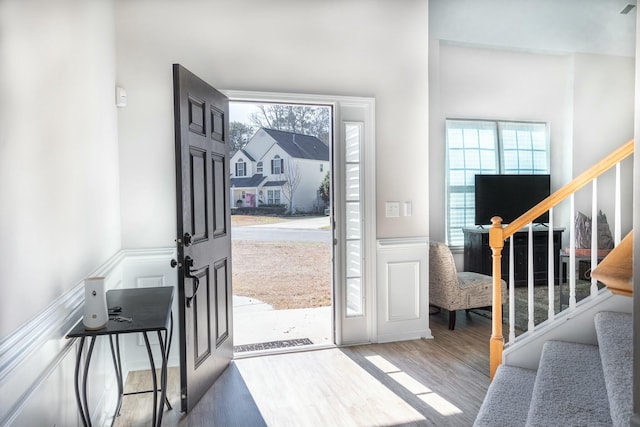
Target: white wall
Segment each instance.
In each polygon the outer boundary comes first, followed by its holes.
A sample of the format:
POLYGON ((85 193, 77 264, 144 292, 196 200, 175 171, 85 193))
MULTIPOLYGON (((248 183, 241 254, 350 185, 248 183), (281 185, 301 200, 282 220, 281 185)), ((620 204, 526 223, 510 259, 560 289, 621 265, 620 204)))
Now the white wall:
MULTIPOLYGON (((551 153, 552 192, 567 183, 579 173, 630 139, 633 131, 633 92, 634 62, 633 58, 598 55, 574 54, 546 54, 455 45, 432 39, 430 49, 430 189, 430 238, 445 241, 445 118, 477 118, 549 122, 551 153)), ((601 188, 603 210, 607 211, 609 218, 613 218, 613 208, 607 198, 612 192, 606 190, 612 186, 601 188)), ((569 219, 562 207, 556 211, 556 216, 565 215, 553 225, 566 227, 569 219)), ((630 217, 631 197, 626 197, 627 218, 623 229, 630 230, 630 217)), ((630 168, 626 168, 627 183, 631 181, 630 168)), ((631 187, 627 186, 625 190, 630 196, 631 187)), ((568 230, 563 237, 567 243, 568 230)))
POLYGON ((313 212, 318 206, 318 190, 327 171, 330 169, 328 161, 301 159, 293 159, 300 174, 300 178, 294 196, 294 211, 313 212), (320 172, 320 165, 324 167, 320 172))
POLYGON ((124 248, 172 245, 175 237, 175 204, 173 136, 172 63, 180 63, 217 88, 228 89, 376 97, 376 122, 378 225, 378 237, 428 235, 428 211, 428 4, 427 0, 346 0, 339 2, 283 0, 186 1, 152 0, 117 0, 116 5, 118 82, 128 90, 129 106, 118 113, 122 192, 122 238, 124 248), (384 200, 413 200, 413 217, 384 219, 384 200))
POLYGON ((114 100, 115 64, 114 7, 112 1, 57 0, 35 0, 23 1, 5 0, 0 2, 0 208, 0 339, 6 336, 76 284, 120 249, 119 187, 116 109, 114 100))
POLYGON ((430 50, 430 166, 432 179, 430 185, 430 238, 445 242, 445 156, 446 152, 445 123, 446 118, 467 118, 534 121, 548 122, 551 142, 551 160, 552 188, 556 189, 571 176, 571 141, 566 138, 565 129, 570 117, 567 98, 569 86, 566 76, 568 64, 567 57, 556 55, 542 55, 513 51, 456 46, 433 39, 430 50))
MULTIPOLYGON (((634 120, 635 59, 629 57, 578 54, 574 55, 573 128, 574 147, 572 159, 574 173, 579 174, 618 147, 633 138, 634 120)), ((633 173, 632 158, 628 158, 622 165, 622 198, 623 202, 622 217, 622 238, 632 227, 631 203, 633 199, 632 182, 633 173)), ((614 197, 615 175, 613 170, 598 178, 598 207, 605 213, 612 232, 614 225, 614 197)), ((591 186, 587 186, 576 198, 576 208, 591 216, 591 186)))

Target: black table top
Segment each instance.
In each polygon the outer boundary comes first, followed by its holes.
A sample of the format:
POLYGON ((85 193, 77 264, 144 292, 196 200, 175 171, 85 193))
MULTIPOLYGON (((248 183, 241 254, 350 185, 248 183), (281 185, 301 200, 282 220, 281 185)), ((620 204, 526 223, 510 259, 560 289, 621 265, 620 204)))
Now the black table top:
POLYGON ((81 319, 70 331, 65 337, 68 338, 152 331, 167 330, 170 317, 174 288, 170 287, 161 287, 118 289, 106 291, 107 308, 122 307, 119 313, 110 316, 106 327, 98 330, 86 330, 81 319), (132 318, 132 322, 112 320, 118 316, 132 318))

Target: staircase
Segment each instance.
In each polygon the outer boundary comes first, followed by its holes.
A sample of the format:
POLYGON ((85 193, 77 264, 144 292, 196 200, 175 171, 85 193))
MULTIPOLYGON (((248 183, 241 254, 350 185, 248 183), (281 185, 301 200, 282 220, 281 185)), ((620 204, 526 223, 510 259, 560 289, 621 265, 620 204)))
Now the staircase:
POLYGON ((473 427, 511 426, 628 426, 632 412, 632 373, 633 365, 632 332, 632 315, 628 313, 600 312, 594 318, 598 344, 594 345, 552 340, 545 342, 537 371, 508 365, 499 365, 473 427))
MULTIPOLYGON (((631 257, 633 248, 631 232, 621 243, 621 162, 633 154, 635 142, 631 140, 624 144, 509 224, 503 226, 501 217, 496 216, 491 219, 492 225, 489 231, 489 244, 492 256, 493 272, 492 333, 490 341, 490 379, 494 378, 498 368, 502 364, 504 350, 530 352, 529 345, 533 339, 541 344, 547 331, 580 312, 586 311, 577 309, 575 294, 575 223, 569 222, 569 301, 569 313, 558 317, 553 305, 554 297, 553 286, 549 286, 547 320, 538 327, 533 320, 534 293, 533 288, 533 271, 529 270, 528 291, 529 325, 526 338, 515 337, 514 320, 513 273, 513 252, 509 256, 509 291, 508 335, 503 335, 502 297, 501 293, 502 271, 502 252, 506 239, 513 239, 514 234, 528 226, 531 243, 532 222, 543 214, 549 212, 549 230, 554 229, 554 209, 562 210, 559 205, 567 201, 569 208, 571 221, 575 220, 575 193, 591 183, 592 191, 592 218, 598 218, 598 178, 610 171, 615 171, 615 185, 613 189, 606 189, 615 195, 614 209, 615 227, 614 237, 615 249, 598 265, 596 249, 591 251, 592 278, 591 283, 591 301, 598 296, 598 281, 605 283, 610 291, 619 295, 632 295, 632 278, 631 257)), ((553 233, 549 231, 549 236, 548 283, 553 283, 555 275, 553 267, 553 233)), ((599 248, 598 241, 597 221, 594 221, 591 231, 590 248, 599 248)), ((534 261, 533 249, 530 243, 525 264, 531 266, 534 261)), ((564 221, 561 215, 557 215, 560 222, 564 221)), ((542 350, 540 344, 535 352, 542 350)))
MULTIPOLYGON (((474 425, 478 427, 493 426, 628 426, 633 413, 633 349, 632 345, 633 327, 631 309, 629 296, 633 295, 633 230, 621 241, 620 218, 620 161, 633 154, 633 139, 619 148, 508 225, 503 226, 499 217, 492 218, 489 241, 493 257, 493 279, 492 334, 490 342, 490 385, 474 425), (503 337, 502 303, 500 289, 502 248, 506 239, 528 224, 530 230, 533 219, 548 211, 550 215, 549 229, 553 229, 553 209, 565 200, 569 201, 571 219, 575 217, 575 193, 588 184, 592 184, 592 218, 596 218, 598 212, 597 193, 597 178, 614 167, 616 174, 615 197, 615 247, 601 262, 597 263, 597 250, 591 250, 591 295, 588 301, 575 302, 575 276, 569 278, 569 309, 558 314, 553 307, 553 286, 549 286, 548 319, 538 325, 533 324, 532 306, 534 301, 533 282, 531 276, 528 285, 529 328, 526 334, 516 337, 513 330, 514 315, 513 281, 510 274, 508 335, 503 337), (598 292, 597 282, 603 282, 610 292, 598 292)), ((575 274, 574 224, 570 224, 569 273, 575 274)), ((592 226, 591 248, 598 248, 596 227, 592 226)), ((553 269, 549 267, 549 283, 553 283, 553 269)), ((532 251, 529 247, 528 256, 529 265, 533 262, 532 251)), ((549 232, 549 251, 551 254, 552 238, 549 232)), ((515 254, 511 252, 509 258, 511 264, 515 254)), ((553 265, 550 257, 548 265, 553 265)))

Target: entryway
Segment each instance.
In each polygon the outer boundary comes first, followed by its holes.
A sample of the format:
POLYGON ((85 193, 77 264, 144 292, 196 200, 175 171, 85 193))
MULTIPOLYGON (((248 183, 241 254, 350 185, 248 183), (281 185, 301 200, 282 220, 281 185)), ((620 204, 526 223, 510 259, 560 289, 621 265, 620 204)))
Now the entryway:
POLYGON ((333 345, 333 232, 330 212, 332 114, 330 106, 252 102, 230 102, 230 139, 233 145, 230 165, 231 179, 231 197, 234 357, 313 348, 333 345))

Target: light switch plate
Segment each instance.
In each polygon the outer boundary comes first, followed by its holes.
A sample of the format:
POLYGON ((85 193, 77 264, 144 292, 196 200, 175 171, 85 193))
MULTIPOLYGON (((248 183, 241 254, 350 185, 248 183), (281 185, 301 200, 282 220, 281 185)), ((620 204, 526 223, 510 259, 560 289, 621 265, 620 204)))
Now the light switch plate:
POLYGON ((410 201, 405 201, 403 205, 404 212, 404 216, 408 217, 412 216, 412 202, 410 201))
POLYGON ((388 218, 399 217, 400 215, 400 203, 398 202, 387 202, 385 203, 385 207, 386 217, 388 218))

